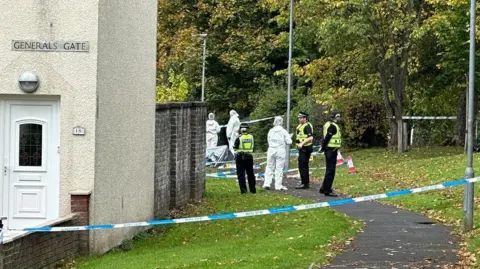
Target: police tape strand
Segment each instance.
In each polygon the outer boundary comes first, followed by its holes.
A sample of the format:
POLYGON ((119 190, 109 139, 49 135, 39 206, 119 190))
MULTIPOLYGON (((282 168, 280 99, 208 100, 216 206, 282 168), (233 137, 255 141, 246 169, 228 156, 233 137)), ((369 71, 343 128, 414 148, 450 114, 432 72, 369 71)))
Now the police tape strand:
MULTIPOLYGON (((247 121, 240 122, 243 123, 253 123, 260 122, 273 119, 276 117, 269 117, 267 118, 258 119, 247 121)), ((220 127, 225 127, 228 125, 220 125, 220 127)))
POLYGON ((119 224, 109 224, 82 226, 60 227, 51 227, 29 228, 22 229, 19 231, 38 232, 61 232, 76 231, 99 230, 105 230, 132 227, 139 227, 165 225, 222 220, 275 214, 313 209, 320 208, 337 206, 376 200, 430 191, 444 189, 480 181, 480 177, 469 179, 465 179, 454 181, 423 187, 389 192, 380 194, 354 198, 349 198, 334 200, 326 202, 307 204, 295 206, 280 207, 246 212, 230 213, 211 215, 206 216, 158 220, 119 224))
MULTIPOLYGON (((237 178, 237 170, 231 170, 229 171, 220 172, 214 173, 208 173, 207 172, 206 177, 211 178, 237 178)), ((299 170, 298 168, 293 168, 295 169, 291 169, 282 171, 282 173, 286 173, 295 172, 299 170)), ((265 172, 255 173, 256 178, 257 177, 263 177, 265 176, 265 172)), ((321 167, 317 168, 309 168, 309 170, 324 170, 327 168, 325 167, 321 167)), ((343 163, 341 164, 337 164, 337 166, 344 165, 347 163, 343 163)))
MULTIPOLYGON (((213 178, 237 178, 236 173, 238 171, 234 170, 230 170, 232 171, 223 172, 213 173, 206 174, 206 177, 213 178)), ((294 169, 284 170, 283 173, 285 173, 294 172, 298 170, 298 168, 296 168, 294 169)), ((261 172, 254 175, 257 177, 263 177, 265 176, 265 172, 261 172)), ((312 170, 314 170, 313 168, 312 170)))
MULTIPOLYGON (((206 162, 206 166, 208 166, 216 164, 231 164, 237 162, 233 160, 231 161, 222 161, 206 162)), ((312 155, 310 156, 317 156, 324 155, 324 153, 322 152, 314 152, 310 154, 312 155)), ((264 160, 269 158, 265 156, 266 157, 254 157, 254 160, 264 160)), ((290 155, 290 157, 297 157, 298 155, 298 153, 296 152, 291 152, 290 155)), ((266 164, 266 162, 265 162, 261 164, 266 164)))
MULTIPOLYGON (((219 172, 215 173, 208 173, 207 172, 206 177, 215 178, 237 178, 236 174, 237 170, 230 166, 226 167, 220 167, 216 169, 225 169, 230 171, 219 172)), ((354 170, 353 163, 350 157, 346 160, 342 157, 340 153, 339 152, 339 156, 337 158, 337 166, 343 165, 347 165, 350 173, 355 173, 354 170)), ((281 173, 286 173, 298 171, 298 167, 294 169, 285 170, 281 173)), ((260 169, 262 165, 266 164, 268 162, 263 162, 265 163, 261 163, 258 165, 254 165, 254 169, 260 169)), ((255 174, 256 177, 264 177, 265 175, 264 171, 259 173, 255 174)), ((309 170, 324 170, 327 168, 325 167, 321 167, 317 168, 309 168, 309 170)))
MULTIPOLYGON (((234 160, 230 160, 232 161, 220 161, 206 162, 206 166, 214 165, 219 164, 231 164, 237 162, 234 160)), ((265 157, 254 157, 254 160, 263 160, 267 159, 266 155, 265 157)), ((294 156, 293 154, 292 156, 294 156)))

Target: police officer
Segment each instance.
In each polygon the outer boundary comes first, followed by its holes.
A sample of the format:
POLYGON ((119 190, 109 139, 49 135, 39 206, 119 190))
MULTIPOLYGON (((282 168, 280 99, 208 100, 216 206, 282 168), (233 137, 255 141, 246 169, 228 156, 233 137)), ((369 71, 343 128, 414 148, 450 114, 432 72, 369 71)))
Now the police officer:
POLYGON ((253 165, 254 165, 253 156, 252 154, 254 149, 254 140, 253 136, 249 132, 249 125, 246 123, 242 123, 240 126, 240 137, 236 139, 233 147, 236 151, 236 161, 237 173, 238 181, 241 193, 243 194, 247 193, 247 189, 245 177, 245 172, 248 177, 248 183, 249 189, 251 193, 256 193, 256 182, 253 165))
POLYGON ((296 137, 295 141, 299 153, 298 162, 298 166, 301 179, 301 184, 295 187, 297 189, 308 189, 310 181, 309 178, 309 162, 313 148, 313 128, 312 124, 308 120, 308 114, 303 112, 298 113, 299 124, 296 129, 296 137))
POLYGON ((339 113, 333 112, 331 120, 327 122, 324 126, 323 130, 324 140, 320 151, 325 151, 326 169, 325 177, 319 192, 327 196, 337 197, 338 195, 333 191, 332 187, 336 171, 336 166, 338 150, 341 146, 342 142, 342 138, 340 129, 337 122, 341 119, 339 113))

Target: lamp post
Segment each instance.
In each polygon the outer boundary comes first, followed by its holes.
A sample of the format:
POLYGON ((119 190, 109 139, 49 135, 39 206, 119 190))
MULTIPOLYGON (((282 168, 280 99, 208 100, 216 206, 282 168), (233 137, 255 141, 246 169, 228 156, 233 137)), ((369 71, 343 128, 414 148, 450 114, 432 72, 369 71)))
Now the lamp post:
MULTIPOLYGON (((287 113, 286 128, 289 133, 290 131, 290 114, 291 106, 290 108, 291 102, 291 80, 292 58, 293 36, 293 18, 294 0, 290 0, 289 31, 289 41, 288 64, 288 70, 287 101, 287 113)), ((285 170, 289 169, 290 152, 290 148, 291 147, 287 146, 287 156, 285 166, 285 170)))
MULTIPOLYGON (((467 167, 465 173, 465 179, 469 179, 474 177, 473 162, 473 136, 474 106, 474 94, 475 72, 475 38, 476 16, 476 0, 471 0, 470 13, 470 43, 469 80, 468 103, 468 108, 467 149, 467 167)), ((472 231, 473 226, 474 183, 469 183, 464 186, 464 227, 466 231, 472 231)))
POLYGON ((205 74, 206 56, 206 52, 207 38, 207 34, 205 33, 196 35, 193 36, 198 36, 202 38, 203 42, 203 61, 202 66, 203 64, 202 71, 202 86, 201 101, 204 102, 205 88, 205 74))

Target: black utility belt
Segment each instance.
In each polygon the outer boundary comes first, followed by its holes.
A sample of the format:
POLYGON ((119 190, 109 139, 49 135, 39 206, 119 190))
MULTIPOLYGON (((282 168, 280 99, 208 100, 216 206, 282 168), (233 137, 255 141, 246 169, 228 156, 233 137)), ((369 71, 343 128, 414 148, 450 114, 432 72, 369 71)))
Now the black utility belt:
POLYGON ((303 147, 298 150, 300 151, 306 151, 313 150, 313 145, 308 145, 310 146, 303 146, 303 147))

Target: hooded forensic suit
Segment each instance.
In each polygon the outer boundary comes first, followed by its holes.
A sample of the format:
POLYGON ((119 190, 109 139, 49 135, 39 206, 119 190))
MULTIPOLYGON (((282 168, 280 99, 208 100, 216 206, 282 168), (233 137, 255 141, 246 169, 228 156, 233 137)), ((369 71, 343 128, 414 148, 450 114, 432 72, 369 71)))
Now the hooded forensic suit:
POLYGON ((233 148, 234 144, 236 140, 239 136, 240 122, 238 113, 234 110, 230 110, 230 117, 226 130, 226 135, 228 140, 230 152, 231 151, 233 155, 235 152, 233 148))
POLYGON ((283 119, 280 117, 276 117, 274 121, 274 127, 269 131, 268 136, 268 144, 269 146, 267 156, 267 164, 264 183, 263 188, 269 188, 275 175, 275 190, 287 190, 287 188, 282 185, 283 178, 283 174, 284 166, 286 158, 286 146, 292 144, 292 140, 288 132, 282 127, 283 119))
POLYGON ((210 113, 208 117, 209 117, 209 120, 207 120, 206 125, 206 141, 207 149, 209 149, 217 146, 218 139, 218 135, 216 134, 220 133, 221 129, 217 121, 214 120, 215 117, 213 113, 210 113))

